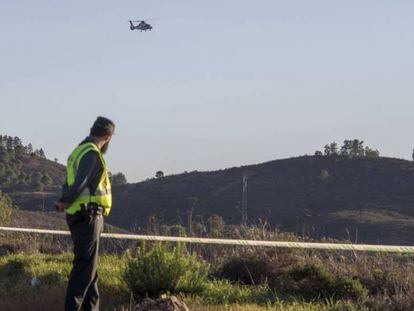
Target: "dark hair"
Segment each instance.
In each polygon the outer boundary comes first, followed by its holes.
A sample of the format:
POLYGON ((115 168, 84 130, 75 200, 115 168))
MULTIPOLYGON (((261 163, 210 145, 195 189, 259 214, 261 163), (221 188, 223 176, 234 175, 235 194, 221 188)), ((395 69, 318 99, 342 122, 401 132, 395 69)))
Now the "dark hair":
POLYGON ((114 122, 109 119, 102 117, 98 117, 90 130, 90 136, 99 137, 103 137, 107 135, 113 134, 115 129, 115 125, 114 122))

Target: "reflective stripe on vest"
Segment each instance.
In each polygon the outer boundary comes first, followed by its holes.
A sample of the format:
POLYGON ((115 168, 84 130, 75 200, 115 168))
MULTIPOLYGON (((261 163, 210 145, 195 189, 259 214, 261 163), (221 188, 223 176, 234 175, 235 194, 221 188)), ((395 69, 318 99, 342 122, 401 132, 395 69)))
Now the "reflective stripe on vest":
POLYGON ((70 206, 65 212, 72 215, 81 209, 80 204, 95 203, 105 208, 104 216, 108 215, 112 206, 112 200, 111 187, 106 164, 100 151, 94 143, 86 143, 77 147, 70 155, 67 162, 67 183, 70 187, 75 181, 77 172, 81 158, 89 152, 96 152, 100 158, 103 168, 103 172, 98 184, 97 189, 91 194, 89 188, 85 188, 79 196, 70 206))

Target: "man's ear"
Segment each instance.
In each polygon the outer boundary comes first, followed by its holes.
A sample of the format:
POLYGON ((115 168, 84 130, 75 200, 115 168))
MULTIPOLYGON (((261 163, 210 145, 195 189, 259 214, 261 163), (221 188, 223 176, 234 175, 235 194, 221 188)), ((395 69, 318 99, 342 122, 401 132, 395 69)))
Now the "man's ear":
POLYGON ((111 140, 112 136, 112 134, 107 134, 109 135, 106 135, 105 141, 108 142, 111 140))

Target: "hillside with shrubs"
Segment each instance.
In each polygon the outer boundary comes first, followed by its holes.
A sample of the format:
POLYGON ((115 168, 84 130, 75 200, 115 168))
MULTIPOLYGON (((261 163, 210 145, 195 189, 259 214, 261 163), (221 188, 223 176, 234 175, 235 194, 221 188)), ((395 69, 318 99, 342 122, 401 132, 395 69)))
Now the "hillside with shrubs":
POLYGON ((146 227, 148 223, 182 224, 190 234, 201 234, 209 217, 215 214, 221 216, 226 224, 236 225, 243 224, 260 225, 264 223, 280 229, 315 238, 330 237, 349 240, 353 242, 405 244, 414 244, 414 208, 414 162, 406 160, 381 157, 378 151, 365 146, 363 142, 358 140, 346 140, 342 146, 335 143, 327 144, 323 150, 310 155, 209 172, 194 171, 176 175, 163 175, 143 182, 127 185, 115 190, 115 204, 110 221, 116 225, 131 228, 146 227))
POLYGON ((31 143, 25 146, 19 137, 13 137, 5 135, 0 135, 0 189, 6 192, 27 191, 25 192, 48 191, 52 191, 58 189, 63 182, 65 169, 63 165, 59 164, 56 159, 53 161, 48 160, 42 148, 38 149, 34 149, 31 143))
MULTIPOLYGON (((310 155, 214 171, 201 172, 195 171, 174 175, 155 170, 155 177, 138 183, 127 183, 125 176, 121 173, 110 175, 114 188, 114 207, 108 222, 123 229, 138 231, 161 224, 170 225, 182 225, 189 235, 205 235, 205 226, 210 216, 219 215, 227 225, 257 225, 266 224, 281 230, 315 238, 330 237, 355 242, 401 244, 414 244, 414 237, 411 233, 414 229, 414 162, 406 160, 381 157, 379 151, 366 145, 360 139, 344 140, 342 146, 335 142, 330 143, 310 155)), ((34 149, 31 144, 24 145, 20 138, 2 135, 0 139, 0 189, 8 194, 20 209, 45 212, 51 211, 54 201, 60 196, 60 187, 64 180, 65 167, 55 161, 47 160, 43 149, 34 149)))

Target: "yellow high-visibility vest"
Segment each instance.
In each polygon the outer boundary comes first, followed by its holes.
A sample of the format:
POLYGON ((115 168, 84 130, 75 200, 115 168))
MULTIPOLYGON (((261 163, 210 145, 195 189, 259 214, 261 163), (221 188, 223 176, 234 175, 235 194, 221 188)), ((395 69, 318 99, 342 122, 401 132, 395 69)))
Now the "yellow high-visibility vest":
POLYGON ((103 168, 103 172, 96 190, 94 193, 90 193, 89 187, 86 187, 76 200, 66 210, 67 213, 72 215, 81 210, 81 204, 95 203, 105 208, 104 216, 108 215, 112 206, 112 201, 111 186, 107 167, 101 152, 95 144, 90 142, 79 145, 73 152, 72 152, 67 161, 67 185, 71 186, 75 181, 76 176, 80 161, 85 154, 92 151, 97 153, 101 161, 103 168))

